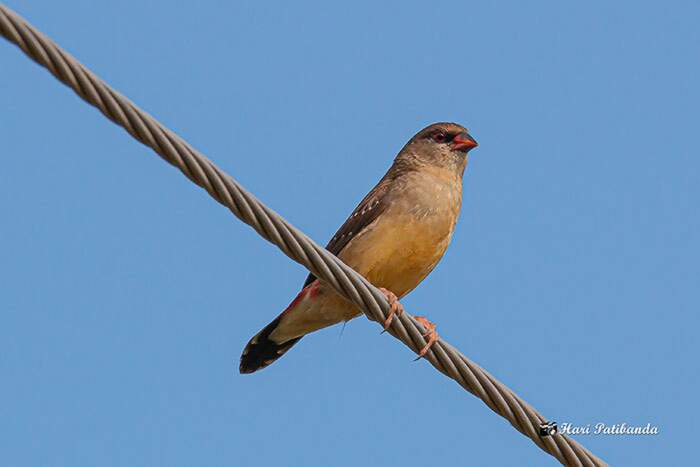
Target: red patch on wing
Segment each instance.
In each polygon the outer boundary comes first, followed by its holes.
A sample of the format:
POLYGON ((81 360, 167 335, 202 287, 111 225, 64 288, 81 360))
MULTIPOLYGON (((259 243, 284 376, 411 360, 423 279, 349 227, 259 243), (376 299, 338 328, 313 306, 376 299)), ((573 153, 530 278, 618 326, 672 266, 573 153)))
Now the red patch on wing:
POLYGON ((320 282, 317 280, 311 284, 307 287, 309 290, 309 294, 310 298, 314 298, 319 294, 320 290, 320 282))
POLYGON ((282 313, 283 315, 295 308, 303 299, 307 297, 312 298, 316 297, 320 291, 320 281, 316 280, 310 284, 303 289, 301 291, 282 313))

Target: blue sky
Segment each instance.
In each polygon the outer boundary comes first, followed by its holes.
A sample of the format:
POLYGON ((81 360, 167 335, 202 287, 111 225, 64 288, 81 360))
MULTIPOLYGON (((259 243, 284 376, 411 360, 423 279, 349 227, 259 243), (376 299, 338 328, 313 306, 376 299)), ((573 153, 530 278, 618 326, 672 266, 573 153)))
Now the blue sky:
MULTIPOLYGON (((473 2, 315 3, 167 2, 21 1, 6 2, 116 88, 197 147, 259 197, 322 244, 383 173, 406 140, 429 122, 448 120, 466 124, 479 142, 466 173, 462 216, 447 255, 430 277, 402 302, 412 313, 429 315, 444 337, 553 420, 581 425, 601 422, 659 426, 658 436, 577 436, 579 441, 613 465, 681 465, 690 453, 697 382, 699 176, 698 142, 700 8, 696 2, 473 2)), ((0 133, 3 168, 0 172, 0 464, 9 466, 374 465, 558 465, 483 404, 423 362, 412 363, 413 354, 364 318, 311 335, 271 367, 251 376, 237 374, 238 357, 247 340, 289 303, 307 274, 151 152, 84 103, 7 42, 0 43, 0 133)))

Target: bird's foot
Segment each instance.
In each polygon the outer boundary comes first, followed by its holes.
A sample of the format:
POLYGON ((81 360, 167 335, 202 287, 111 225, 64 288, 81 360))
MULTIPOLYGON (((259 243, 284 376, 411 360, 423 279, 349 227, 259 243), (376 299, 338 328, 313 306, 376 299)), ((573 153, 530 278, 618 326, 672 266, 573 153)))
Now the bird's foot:
POLYGON ((390 308, 387 317, 384 322, 384 329, 382 333, 386 332, 389 328, 395 316, 401 316, 404 311, 403 305, 399 301, 397 296, 392 292, 387 289, 383 288, 378 289, 384 294, 386 298, 389 303, 390 308))
POLYGON ((425 328, 427 332, 422 336, 427 338, 427 342, 425 346, 421 349, 418 356, 415 360, 418 360, 423 357, 439 338, 439 335, 436 330, 436 325, 424 317, 416 316, 415 319, 417 321, 425 328))

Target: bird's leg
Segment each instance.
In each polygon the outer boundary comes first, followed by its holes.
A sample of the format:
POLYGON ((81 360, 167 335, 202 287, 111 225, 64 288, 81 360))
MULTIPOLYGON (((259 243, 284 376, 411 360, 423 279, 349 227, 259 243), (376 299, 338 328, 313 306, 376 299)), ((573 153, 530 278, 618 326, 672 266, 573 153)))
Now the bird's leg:
POLYGON ((384 332, 386 332, 390 326, 393 320, 394 316, 401 316, 404 310, 403 305, 399 301, 397 296, 392 292, 387 289, 383 288, 378 288, 385 296, 390 306, 389 312, 385 320, 384 325, 384 332))
POLYGON ((419 355, 416 359, 417 360, 425 356, 425 355, 432 346, 438 340, 439 336, 436 330, 436 325, 424 317, 419 316, 415 316, 415 320, 419 322, 427 331, 423 336, 428 338, 426 345, 420 350, 419 355))

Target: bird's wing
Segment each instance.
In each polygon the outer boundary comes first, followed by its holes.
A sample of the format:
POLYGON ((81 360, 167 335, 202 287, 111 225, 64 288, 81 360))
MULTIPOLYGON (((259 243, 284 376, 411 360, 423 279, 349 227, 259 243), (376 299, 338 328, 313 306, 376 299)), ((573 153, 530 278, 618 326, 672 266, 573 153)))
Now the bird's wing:
MULTIPOLYGON (((359 204, 332 238, 326 247, 327 250, 337 256, 350 241, 374 221, 387 207, 387 193, 389 192, 390 180, 382 179, 365 197, 359 204)), ((302 288, 312 283, 316 278, 313 274, 309 274, 302 288)))

